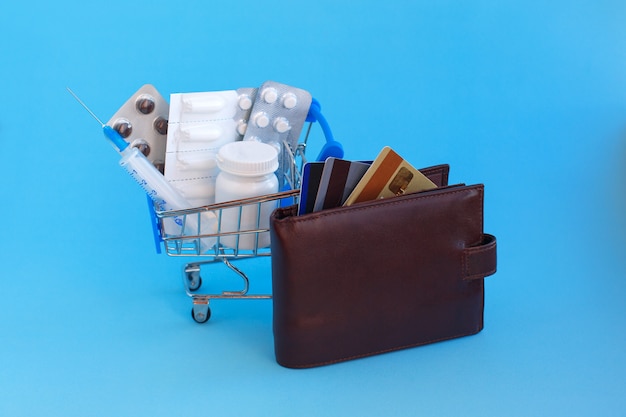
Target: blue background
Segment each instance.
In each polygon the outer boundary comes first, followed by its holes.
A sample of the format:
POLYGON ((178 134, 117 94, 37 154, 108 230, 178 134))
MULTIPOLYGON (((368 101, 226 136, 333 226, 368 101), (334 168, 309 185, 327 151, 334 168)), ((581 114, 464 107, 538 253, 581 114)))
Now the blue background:
MULTIPOLYGON (((89 416, 260 415, 595 416, 626 416, 626 266, 624 261, 626 193, 626 3, 620 0, 556 1, 426 1, 298 2, 110 1, 93 5, 83 1, 62 0, 57 2, 11 2, 0 7, 1 86, 0 119, 2 224, 0 282, 0 416, 64 415, 89 416), (180 278, 183 260, 154 253, 144 195, 117 165, 118 156, 104 140, 98 126, 64 89, 69 86, 105 121, 144 83, 152 83, 166 97, 175 92, 213 91, 257 86, 269 79, 307 89, 316 97, 349 159, 370 159, 388 144, 418 167, 451 163, 451 182, 485 183, 485 231, 498 236, 499 271, 486 279, 485 330, 476 336, 310 370, 287 370, 274 362, 270 301, 214 301, 212 321, 202 326, 192 321, 180 278)), ((253 289, 263 291, 270 287, 269 259, 255 259, 239 264, 253 279, 253 289)), ((230 272, 217 264, 211 273, 226 280, 230 272)))

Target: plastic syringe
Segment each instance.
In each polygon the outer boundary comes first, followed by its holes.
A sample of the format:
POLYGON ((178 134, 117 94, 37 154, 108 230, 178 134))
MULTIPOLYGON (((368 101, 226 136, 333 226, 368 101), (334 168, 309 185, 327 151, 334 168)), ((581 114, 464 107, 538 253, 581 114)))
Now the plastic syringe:
MULTIPOLYGON (((142 188, 153 201, 157 210, 162 211, 182 210, 192 208, 190 204, 165 178, 138 148, 132 147, 126 142, 116 130, 102 122, 76 95, 71 89, 67 88, 70 93, 92 116, 102 127, 105 137, 110 140, 122 156, 119 163, 142 188)), ((193 214, 186 215, 184 221, 181 217, 163 218, 165 234, 180 235, 183 226, 186 235, 198 236, 200 235, 215 234, 217 229, 217 216, 212 212, 201 212, 199 217, 193 214)), ((214 245, 217 239, 213 237, 200 239, 200 252, 204 253, 214 245)))

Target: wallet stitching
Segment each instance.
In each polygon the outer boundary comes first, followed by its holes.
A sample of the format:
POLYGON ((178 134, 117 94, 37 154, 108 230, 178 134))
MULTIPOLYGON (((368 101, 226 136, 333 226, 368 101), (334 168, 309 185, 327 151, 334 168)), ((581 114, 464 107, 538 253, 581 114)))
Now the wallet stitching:
POLYGON ((470 258, 475 255, 480 255, 484 253, 493 251, 495 247, 495 241, 483 247, 468 248, 463 256, 463 268, 465 279, 469 279, 487 276, 495 273, 496 269, 497 268, 493 268, 486 271, 481 271, 473 273, 471 266, 470 258))
POLYGON ((439 166, 431 168, 427 168, 419 171, 423 174, 428 177, 435 175, 440 175, 442 181, 441 186, 447 186, 448 182, 449 166, 447 165, 443 165, 445 166, 439 166))
MULTIPOLYGON (((368 205, 363 207, 353 206, 351 210, 345 210, 329 212, 320 211, 315 213, 318 215, 312 217, 304 216, 293 216, 289 218, 294 222, 298 222, 317 221, 317 219, 324 217, 338 215, 345 212, 354 211, 361 211, 375 209, 383 205, 397 205, 409 203, 412 199, 401 200, 399 201, 392 198, 382 199, 382 203, 374 205, 368 205)), ((430 199, 453 194, 466 192, 470 189, 478 189, 480 192, 480 197, 481 207, 483 207, 483 192, 480 191, 481 185, 475 185, 473 186, 467 186, 460 190, 453 190, 443 193, 434 195, 428 194, 420 195, 416 192, 416 198, 425 199, 430 199)), ((481 215, 481 230, 483 230, 483 218, 481 215)))
MULTIPOLYGON (((463 252, 462 261, 462 270, 464 273, 464 279, 472 279, 479 278, 483 274, 479 273, 470 275, 469 258, 467 251, 472 251, 471 247, 463 252)), ((480 224, 480 229, 484 239, 484 213, 481 208, 480 224)), ((480 208, 484 207, 484 194, 483 190, 479 190, 480 197, 480 208)))

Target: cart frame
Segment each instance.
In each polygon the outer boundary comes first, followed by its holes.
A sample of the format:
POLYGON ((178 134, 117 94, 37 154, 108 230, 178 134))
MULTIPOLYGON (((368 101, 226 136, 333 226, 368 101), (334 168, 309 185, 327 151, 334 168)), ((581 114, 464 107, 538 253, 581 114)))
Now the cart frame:
POLYGON ((199 323, 207 322, 211 316, 210 299, 271 299, 271 294, 249 294, 249 278, 242 270, 233 265, 232 261, 249 258, 271 256, 270 247, 259 247, 259 235, 269 232, 269 219, 261 219, 260 215, 262 204, 274 204, 278 206, 297 204, 299 199, 300 175, 303 166, 306 162, 305 155, 306 143, 310 130, 310 125, 304 141, 298 144, 294 152, 287 143, 282 143, 281 162, 284 167, 284 177, 282 182, 288 190, 272 194, 181 210, 159 211, 153 208, 157 243, 160 250, 161 242, 168 256, 179 257, 196 257, 200 259, 185 264, 183 270, 183 285, 186 293, 192 300, 192 318, 199 323), (235 290, 225 290, 218 293, 200 293, 202 278, 201 270, 202 266, 222 262, 242 280, 242 288, 235 290), (220 232, 221 217, 224 210, 238 211, 239 221, 244 208, 257 210, 257 222, 255 227, 234 232, 220 232), (207 213, 211 213, 217 224, 217 229, 215 233, 200 234, 203 217, 206 221, 207 213), (181 233, 169 235, 166 231, 165 222, 174 218, 182 220, 181 233), (185 233, 185 223, 188 216, 197 216, 198 229, 195 234, 185 233), (249 249, 239 249, 239 238, 244 235, 254 235, 254 246, 249 249), (223 246, 220 239, 226 236, 236 236, 234 248, 223 246), (204 239, 215 242, 208 251, 201 252, 201 242, 204 239))

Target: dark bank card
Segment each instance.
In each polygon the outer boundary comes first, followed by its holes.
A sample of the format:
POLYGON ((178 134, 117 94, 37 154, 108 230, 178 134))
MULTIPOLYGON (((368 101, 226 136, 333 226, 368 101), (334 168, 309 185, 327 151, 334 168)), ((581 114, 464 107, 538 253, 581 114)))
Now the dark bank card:
POLYGON ((313 212, 315 201, 321 178, 324 166, 324 162, 309 162, 304 165, 302 173, 300 194, 298 211, 298 215, 300 215, 313 212))
POLYGON ((370 163, 351 161, 330 157, 325 161, 322 173, 313 211, 318 211, 335 207, 341 207, 369 167, 370 163))

